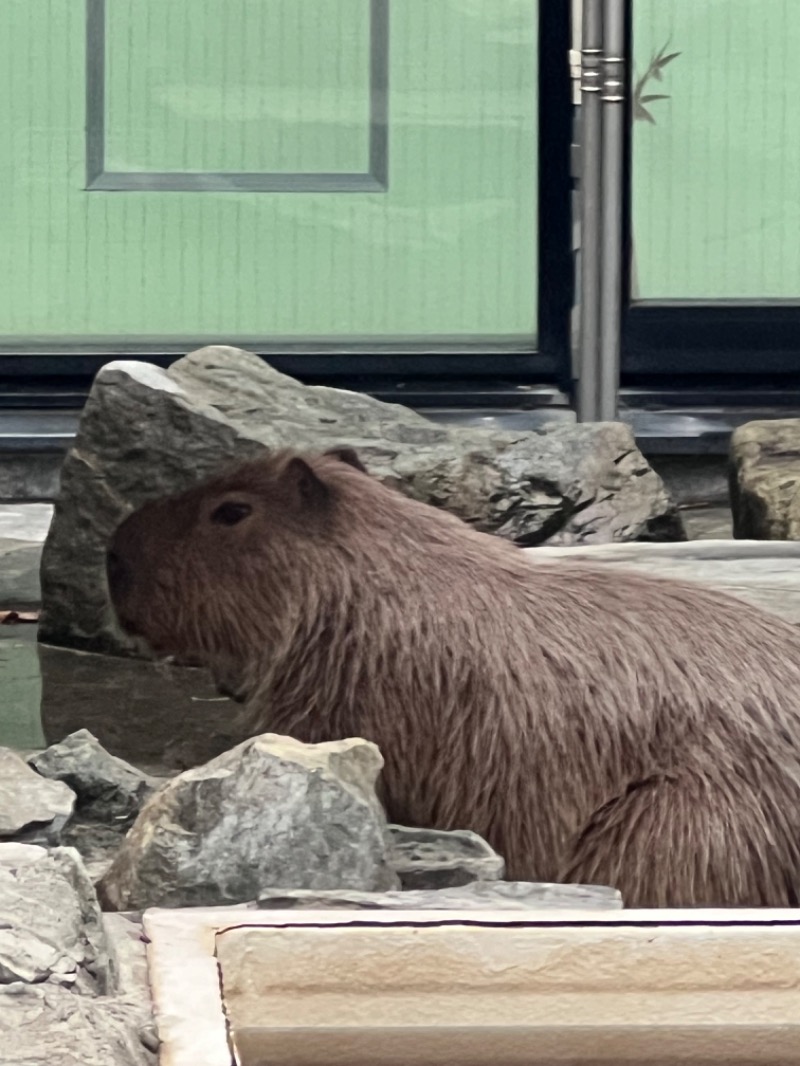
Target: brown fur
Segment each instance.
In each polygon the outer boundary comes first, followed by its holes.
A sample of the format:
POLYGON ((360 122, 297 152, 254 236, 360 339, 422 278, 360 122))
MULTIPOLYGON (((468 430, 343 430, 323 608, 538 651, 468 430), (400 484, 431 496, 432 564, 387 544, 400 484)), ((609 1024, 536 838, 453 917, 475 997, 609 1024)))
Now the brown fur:
POLYGON ((531 565, 511 543, 473 531, 455 517, 412 500, 364 475, 353 453, 311 457, 281 455, 249 463, 177 498, 148 504, 124 522, 114 539, 109 571, 113 598, 123 627, 145 637, 161 652, 192 654, 207 661, 228 686, 247 698, 251 732, 276 731, 310 742, 359 735, 378 743, 385 757, 384 790, 390 818, 409 825, 475 829, 506 856, 510 878, 614 884, 630 906, 797 905, 800 882, 800 633, 743 602, 700 587, 571 564, 531 565))

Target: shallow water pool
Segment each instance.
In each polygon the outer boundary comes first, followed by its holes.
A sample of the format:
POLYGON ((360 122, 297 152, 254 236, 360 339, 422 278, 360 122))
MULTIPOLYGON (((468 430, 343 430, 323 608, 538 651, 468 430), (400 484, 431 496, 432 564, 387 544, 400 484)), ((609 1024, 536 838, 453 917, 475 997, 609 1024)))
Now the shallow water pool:
POLYGON ((0 626, 0 745, 26 751, 42 748, 83 727, 91 731, 107 750, 150 772, 195 765, 211 757, 238 740, 235 724, 236 704, 218 695, 204 671, 72 651, 38 644, 35 624, 0 626))

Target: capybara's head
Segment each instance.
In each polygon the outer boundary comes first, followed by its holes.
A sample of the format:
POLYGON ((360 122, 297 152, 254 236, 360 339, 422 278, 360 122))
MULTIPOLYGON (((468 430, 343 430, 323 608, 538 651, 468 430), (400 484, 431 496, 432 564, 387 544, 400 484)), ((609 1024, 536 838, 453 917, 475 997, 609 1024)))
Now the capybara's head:
POLYGON ((274 642, 290 611, 313 605, 314 588, 309 586, 305 576, 321 570, 308 562, 321 553, 346 520, 340 505, 348 480, 371 481, 354 451, 340 447, 313 457, 282 452, 244 463, 183 494, 146 503, 122 522, 114 535, 107 553, 108 588, 120 625, 127 634, 144 639, 157 654, 193 658, 224 670, 224 662, 235 663, 246 649, 260 647, 262 653, 274 642))

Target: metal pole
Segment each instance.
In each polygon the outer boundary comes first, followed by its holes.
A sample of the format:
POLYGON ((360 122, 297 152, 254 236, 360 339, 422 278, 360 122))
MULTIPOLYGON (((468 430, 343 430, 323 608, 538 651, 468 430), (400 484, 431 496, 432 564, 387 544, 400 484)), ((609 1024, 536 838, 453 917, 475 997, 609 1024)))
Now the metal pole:
POLYGON ((601 61, 603 49, 603 0, 583 0, 581 63, 581 163, 580 182, 581 216, 580 259, 581 267, 580 296, 579 357, 577 392, 577 419, 581 422, 598 420, 599 384, 600 234, 602 115, 601 93, 602 85, 601 61))
POLYGON ((625 0, 604 0, 604 45, 602 107, 603 112, 602 147, 601 252, 599 418, 603 421, 617 420, 619 382, 622 282, 623 165, 624 142, 625 47, 625 0))

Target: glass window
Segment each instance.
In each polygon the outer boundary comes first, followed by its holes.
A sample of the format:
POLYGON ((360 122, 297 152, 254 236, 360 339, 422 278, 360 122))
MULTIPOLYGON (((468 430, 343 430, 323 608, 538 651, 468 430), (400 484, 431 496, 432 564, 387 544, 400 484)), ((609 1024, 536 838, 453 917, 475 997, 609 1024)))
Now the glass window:
POLYGON ((532 0, 113 0, 4 0, 0 7, 0 62, 4 86, 0 125, 0 258, 0 334, 7 338, 57 338, 65 344, 91 338, 212 338, 220 340, 386 338, 466 336, 533 340, 536 331, 537 17, 532 0))
POLYGON ((785 0, 633 0, 635 71, 640 106, 635 108, 633 166, 634 296, 645 299, 800 298, 800 83, 800 2, 785 0))

